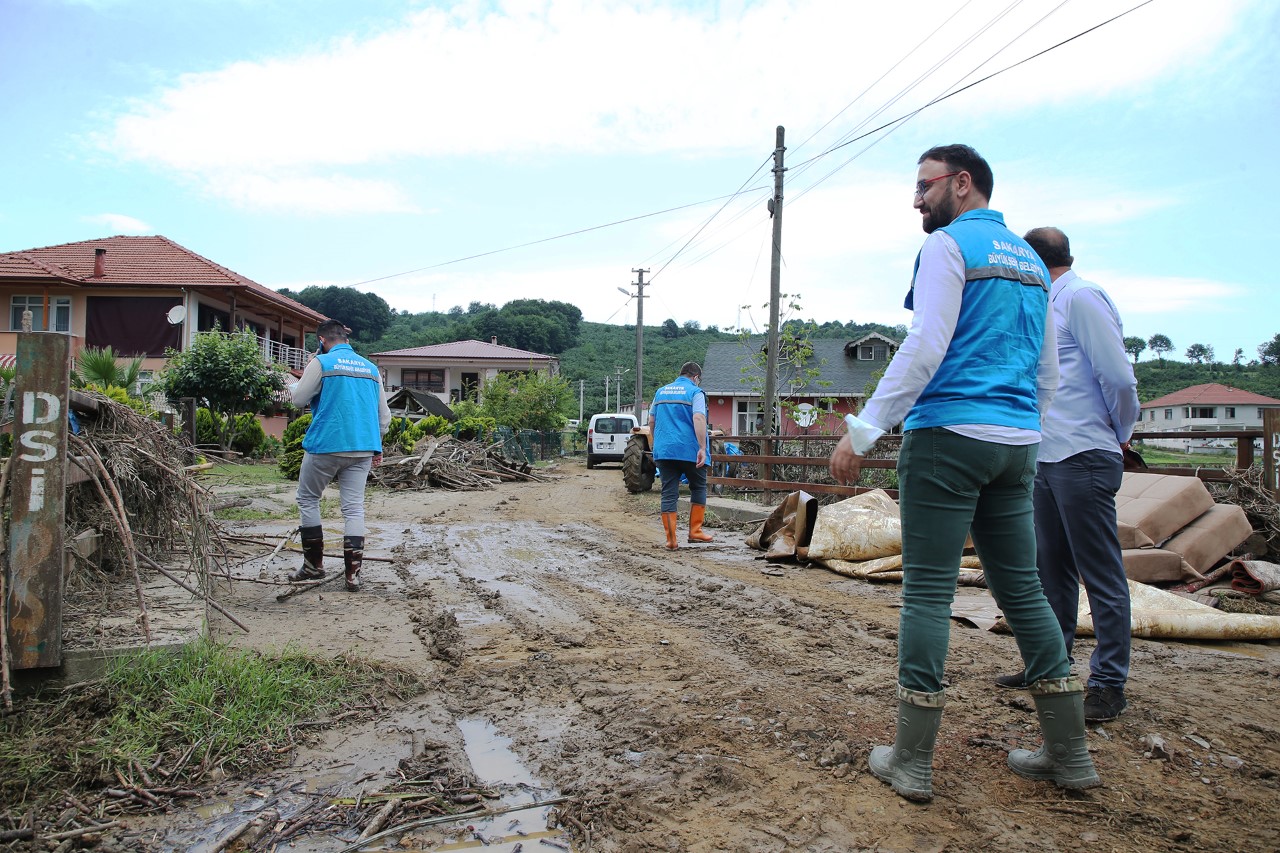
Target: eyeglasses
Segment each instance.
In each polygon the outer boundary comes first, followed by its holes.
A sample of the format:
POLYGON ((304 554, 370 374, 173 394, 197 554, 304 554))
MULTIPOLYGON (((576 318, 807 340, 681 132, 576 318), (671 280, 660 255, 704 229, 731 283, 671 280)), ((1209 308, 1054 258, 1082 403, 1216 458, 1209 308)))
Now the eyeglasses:
POLYGON ((961 172, 953 172, 947 174, 941 175, 930 179, 918 181, 915 186, 915 197, 922 197, 928 191, 929 185, 937 181, 956 176, 961 172))

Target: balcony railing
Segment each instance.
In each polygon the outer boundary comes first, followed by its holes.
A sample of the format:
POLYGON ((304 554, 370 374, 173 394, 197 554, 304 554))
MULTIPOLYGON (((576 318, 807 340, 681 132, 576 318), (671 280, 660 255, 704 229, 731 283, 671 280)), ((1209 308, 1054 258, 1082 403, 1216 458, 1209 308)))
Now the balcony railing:
MULTIPOLYGON (((292 369, 303 370, 314 354, 302 348, 288 346, 280 342, 259 336, 255 336, 259 345, 260 352, 267 361, 292 369)), ((235 333, 223 332, 218 332, 226 338, 235 333)))

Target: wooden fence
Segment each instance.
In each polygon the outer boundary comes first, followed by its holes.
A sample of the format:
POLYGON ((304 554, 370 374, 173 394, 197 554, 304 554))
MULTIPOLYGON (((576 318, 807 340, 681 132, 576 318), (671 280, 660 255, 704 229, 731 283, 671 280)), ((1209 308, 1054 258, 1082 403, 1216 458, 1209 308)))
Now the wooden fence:
MULTIPOLYGON (((829 457, 840 437, 836 435, 743 435, 715 437, 712 446, 713 475, 708 478, 709 486, 764 492, 765 503, 770 503, 772 493, 803 490, 812 494, 850 496, 871 490, 872 486, 834 484, 827 470, 829 457), (791 479, 775 476, 777 468, 813 469, 813 477, 791 479), (733 442, 743 450, 742 456, 722 453, 724 442, 733 442)), ((1255 463, 1254 440, 1262 438, 1263 482, 1280 501, 1280 410, 1265 410, 1262 430, 1195 432, 1138 432, 1134 440, 1158 438, 1234 439, 1236 443, 1235 465, 1173 466, 1151 466, 1150 473, 1198 477, 1206 482, 1230 479, 1223 468, 1247 469, 1255 463)), ((877 443, 872 456, 864 461, 863 470, 894 469, 902 436, 886 435, 877 443)), ((896 490, 887 489, 891 496, 897 497, 896 490)))

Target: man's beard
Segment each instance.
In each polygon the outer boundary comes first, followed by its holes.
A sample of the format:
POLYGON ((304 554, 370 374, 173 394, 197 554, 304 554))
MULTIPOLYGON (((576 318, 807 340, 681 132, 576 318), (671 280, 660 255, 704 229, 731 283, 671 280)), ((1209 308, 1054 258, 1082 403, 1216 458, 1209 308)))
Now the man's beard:
POLYGON ((949 181, 945 193, 938 203, 926 206, 926 212, 922 217, 922 229, 929 235, 939 228, 949 225, 955 218, 955 202, 949 181))

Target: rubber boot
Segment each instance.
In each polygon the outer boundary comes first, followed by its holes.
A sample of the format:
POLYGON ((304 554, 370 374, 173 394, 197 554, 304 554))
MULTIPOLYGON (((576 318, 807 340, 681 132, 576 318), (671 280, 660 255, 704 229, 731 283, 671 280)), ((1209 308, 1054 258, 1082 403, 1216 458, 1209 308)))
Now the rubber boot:
POLYGON ((289 576, 289 581, 300 582, 313 581, 323 579, 325 575, 323 569, 324 547, 324 537, 322 525, 300 527, 300 536, 303 553, 303 565, 289 576))
POLYGON ((703 531, 703 525, 705 514, 705 505, 691 504, 690 511, 690 522, 688 538, 689 543, 702 542, 713 542, 715 537, 703 531))
POLYGON ((677 534, 678 514, 675 512, 661 512, 662 521, 666 537, 665 547, 669 550, 677 550, 678 546, 677 534))
POLYGON ((878 746, 871 751, 868 761, 871 772, 882 781, 890 784, 895 792, 910 800, 923 802, 932 799, 932 760, 935 741, 945 702, 944 691, 931 693, 909 690, 899 685, 897 691, 899 702, 895 742, 893 746, 878 746))
POLYGON ((1008 765, 1015 773, 1030 779, 1052 782, 1060 787, 1078 789, 1094 787, 1102 784, 1087 748, 1083 706, 1083 688, 1077 677, 1042 679, 1028 686, 1036 706, 1044 742, 1036 751, 1016 749, 1010 752, 1007 759, 1008 765))
POLYGON ((360 574, 363 558, 364 536, 345 536, 343 541, 344 553, 345 583, 346 590, 350 592, 358 592, 361 587, 360 574))

